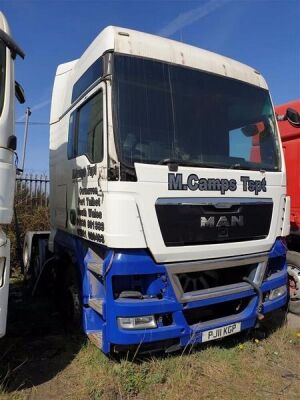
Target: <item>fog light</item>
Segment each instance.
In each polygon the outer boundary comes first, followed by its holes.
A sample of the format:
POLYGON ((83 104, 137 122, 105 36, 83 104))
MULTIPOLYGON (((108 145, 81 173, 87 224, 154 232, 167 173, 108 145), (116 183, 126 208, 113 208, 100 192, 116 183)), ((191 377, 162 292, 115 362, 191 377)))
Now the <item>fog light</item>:
POLYGON ((147 329, 156 328, 157 326, 155 319, 156 318, 152 315, 148 316, 130 317, 118 317, 118 324, 120 328, 125 329, 147 329))
POLYGON ((274 299, 279 297, 283 295, 287 292, 287 288, 286 285, 284 285, 282 286, 277 288, 270 291, 269 298, 269 300, 274 300, 274 299))
POLYGON ((0 259, 0 286, 1 288, 4 282, 5 265, 5 259, 6 258, 2 257, 0 259))

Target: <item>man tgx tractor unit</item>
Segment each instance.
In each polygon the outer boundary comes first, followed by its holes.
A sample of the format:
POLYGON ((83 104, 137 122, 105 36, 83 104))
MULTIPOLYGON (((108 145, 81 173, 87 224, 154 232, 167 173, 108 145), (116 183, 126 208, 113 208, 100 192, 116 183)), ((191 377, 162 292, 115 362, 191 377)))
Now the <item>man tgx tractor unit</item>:
POLYGON ((6 235, 1 229, 1 225, 10 223, 12 219, 15 184, 15 176, 16 172, 15 163, 16 138, 14 132, 15 113, 14 109, 15 95, 22 104, 25 101, 23 91, 20 85, 14 80, 14 61, 17 55, 24 57, 24 53, 13 40, 10 35, 10 29, 4 16, 0 11, 0 338, 6 333, 7 306, 9 285, 10 263, 10 242, 6 235))
POLYGON ((278 106, 275 108, 278 118, 278 124, 283 145, 285 159, 287 170, 287 187, 288 193, 291 199, 291 231, 288 240, 288 246, 289 250, 287 254, 287 259, 289 279, 290 296, 289 309, 292 313, 300 314, 300 178, 300 99, 289 103, 278 106))
POLYGON ((59 66, 55 78, 51 108, 50 149, 50 188, 51 230, 47 250, 45 233, 40 242, 38 234, 28 233, 25 245, 26 264, 33 259, 32 273, 40 278, 53 262, 57 279, 57 296, 62 298, 66 314, 82 321, 84 331, 105 353, 125 351, 136 347, 144 351, 160 349, 171 351, 190 344, 209 341, 253 327, 264 315, 284 306, 287 301, 286 249, 283 238, 289 233, 289 199, 286 195, 285 166, 274 112, 265 80, 256 70, 232 60, 185 44, 143 33, 115 27, 105 28, 79 59, 59 66), (49 250, 52 256, 47 262, 40 254, 49 250))

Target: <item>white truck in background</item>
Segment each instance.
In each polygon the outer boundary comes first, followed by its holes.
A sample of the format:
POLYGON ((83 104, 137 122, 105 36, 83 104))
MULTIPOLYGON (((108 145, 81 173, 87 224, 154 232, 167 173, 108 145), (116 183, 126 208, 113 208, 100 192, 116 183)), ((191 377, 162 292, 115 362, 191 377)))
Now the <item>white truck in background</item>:
POLYGON ((16 170, 15 159, 16 144, 15 127, 15 96, 22 104, 25 100, 23 90, 21 86, 15 81, 14 68, 14 62, 17 55, 24 58, 24 53, 12 39, 8 23, 4 16, 0 11, 0 337, 4 336, 6 329, 7 310, 9 286, 10 264, 10 242, 1 228, 1 225, 10 224, 12 220, 13 210, 16 170))
POLYGON ((55 78, 52 98, 50 128, 50 197, 51 233, 28 232, 25 240, 24 253, 25 268, 42 283, 43 275, 56 277, 55 296, 61 302, 65 320, 69 318, 81 326, 92 341, 105 353, 127 351, 133 349, 144 351, 164 350, 170 352, 190 344, 209 341, 255 327, 260 320, 286 305, 288 299, 285 237, 289 234, 290 201, 286 193, 286 174, 283 154, 273 107, 266 82, 258 71, 231 59, 175 41, 119 27, 107 27, 98 36, 79 59, 59 66, 55 78))

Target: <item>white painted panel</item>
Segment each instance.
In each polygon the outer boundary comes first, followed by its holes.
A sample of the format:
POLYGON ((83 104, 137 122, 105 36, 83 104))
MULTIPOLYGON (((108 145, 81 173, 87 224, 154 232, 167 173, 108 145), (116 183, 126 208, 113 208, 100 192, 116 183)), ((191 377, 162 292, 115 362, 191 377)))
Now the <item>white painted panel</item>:
POLYGON ((4 233, 0 229, 0 261, 5 262, 5 267, 3 279, 2 286, 0 286, 0 338, 5 335, 6 329, 7 311, 8 299, 9 285, 10 263, 10 241, 6 237, 4 233))
POLYGON ((7 224, 11 223, 13 212, 13 207, 15 184, 15 180, 16 172, 14 164, 4 163, 0 161, 0 224, 7 224))
POLYGON ((55 198, 55 223, 57 228, 62 228, 63 230, 66 226, 67 218, 67 185, 57 185, 55 189, 56 193, 55 198))

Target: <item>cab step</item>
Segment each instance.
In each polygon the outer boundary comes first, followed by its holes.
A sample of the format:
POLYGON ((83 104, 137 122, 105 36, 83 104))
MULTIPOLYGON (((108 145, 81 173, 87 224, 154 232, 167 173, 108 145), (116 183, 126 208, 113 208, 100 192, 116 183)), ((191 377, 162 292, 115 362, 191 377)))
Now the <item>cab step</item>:
POLYGON ((104 302, 103 299, 99 298, 91 298, 90 300, 89 298, 88 304, 91 308, 99 314, 103 315, 103 306, 104 302))
POLYGON ((102 331, 94 331, 96 332, 91 332, 87 334, 87 335, 89 339, 94 345, 100 349, 102 349, 102 331))

